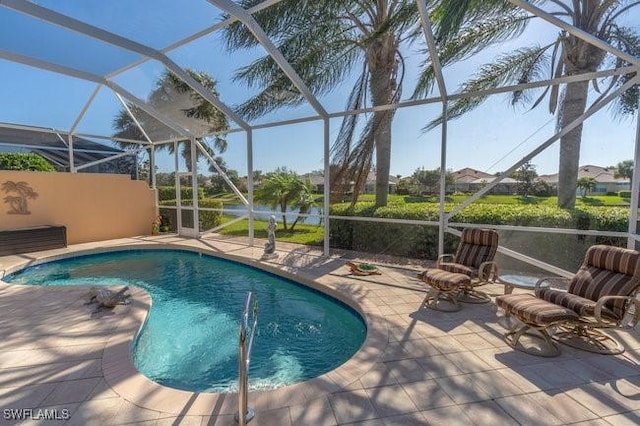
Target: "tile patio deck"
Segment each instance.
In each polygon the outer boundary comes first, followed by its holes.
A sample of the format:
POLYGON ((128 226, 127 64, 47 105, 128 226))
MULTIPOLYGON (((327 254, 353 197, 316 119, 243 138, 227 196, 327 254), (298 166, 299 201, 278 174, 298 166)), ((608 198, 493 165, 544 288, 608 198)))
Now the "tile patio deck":
MULTIPOLYGON (((367 342, 354 358, 336 370, 311 381, 278 390, 250 394, 250 405, 257 410, 252 425, 365 425, 476 424, 480 425, 613 424, 640 424, 640 342, 638 330, 614 332, 628 350, 619 356, 601 356, 563 347, 560 358, 538 358, 512 350, 502 340, 501 318, 492 305, 465 305, 460 312, 444 313, 419 308, 425 289, 415 276, 421 265, 381 263, 382 276, 351 277, 341 257, 322 258, 319 252, 304 247, 279 244, 279 259, 260 263, 261 246, 250 248, 236 240, 193 240, 162 236, 77 245, 66 249, 26 255, 0 257, 0 269, 10 270, 41 258, 109 247, 176 245, 200 249, 289 274, 349 302, 364 315, 368 323, 367 342)), ((82 297, 87 288, 18 286, 0 283, 0 424, 19 424, 6 418, 10 409, 67 409, 70 417, 66 424, 232 425, 238 399, 233 395, 197 394, 170 389, 148 381, 132 367, 128 347, 145 316, 151 300, 143 290, 132 289, 134 303, 92 317, 82 297)), ((65 422, 38 420, 23 424, 61 424, 65 422)), ((500 294, 503 286, 488 286, 489 293, 500 294)))

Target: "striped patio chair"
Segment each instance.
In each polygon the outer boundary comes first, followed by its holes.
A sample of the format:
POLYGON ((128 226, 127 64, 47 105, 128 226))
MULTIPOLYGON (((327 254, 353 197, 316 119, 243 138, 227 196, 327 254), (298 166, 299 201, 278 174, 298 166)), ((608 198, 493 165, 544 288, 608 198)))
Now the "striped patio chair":
POLYGON ((578 272, 570 279, 542 279, 536 284, 535 295, 507 295, 496 297, 496 305, 520 320, 522 324, 517 324, 506 334, 507 342, 516 347, 518 338, 529 328, 537 329, 550 344, 548 330, 554 329, 552 339, 579 349, 605 354, 618 354, 624 352, 624 347, 615 339, 601 329, 635 326, 640 318, 640 302, 637 298, 640 287, 640 255, 638 251, 603 245, 596 245, 590 247, 578 272), (543 287, 546 280, 553 284, 548 287, 543 287), (557 288, 558 283, 563 283, 564 289, 557 288))
POLYGON ((495 230, 472 228, 465 228, 462 233, 460 242, 455 255, 445 254, 438 257, 436 268, 449 272, 465 274, 471 278, 468 285, 461 286, 458 301, 472 303, 486 303, 490 301, 490 296, 474 288, 495 280, 497 275, 497 265, 494 259, 498 246, 498 234, 495 230))

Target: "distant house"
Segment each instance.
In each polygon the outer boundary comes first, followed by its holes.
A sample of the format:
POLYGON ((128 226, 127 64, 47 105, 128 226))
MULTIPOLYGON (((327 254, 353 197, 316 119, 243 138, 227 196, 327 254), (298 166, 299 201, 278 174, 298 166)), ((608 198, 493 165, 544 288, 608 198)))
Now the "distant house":
MULTIPOLYGON (((505 177, 494 187, 488 193, 494 194, 505 195, 509 195, 517 193, 517 189, 518 181, 511 178, 505 177)), ((497 179, 497 176, 493 176, 486 178, 478 179, 470 183, 470 187, 473 192, 477 191, 483 188, 483 187, 497 179)))
MULTIPOLYGON (((476 192, 497 178, 498 176, 470 168, 464 168, 455 172, 451 172, 454 178, 454 190, 458 192, 476 192)), ((488 192, 491 194, 505 194, 507 195, 516 193, 517 181, 511 178, 504 178, 494 187, 488 192)))
POLYGON ((464 168, 457 171, 452 172, 454 179, 454 191, 459 192, 472 192, 478 189, 472 189, 477 187, 483 179, 487 180, 495 177, 494 175, 470 168, 464 168))
MULTIPOLYGON (((590 177, 596 180, 597 184, 594 191, 587 193, 587 195, 603 195, 607 193, 612 193, 624 190, 630 190, 631 186, 631 182, 629 180, 622 178, 615 178, 614 175, 615 169, 591 165, 584 165, 579 168, 578 175, 578 179, 585 177, 590 177)), ((558 184, 558 174, 554 174, 550 175, 543 175, 539 176, 539 179, 544 181, 551 185, 552 187, 557 188, 558 184)), ((576 187, 576 193, 580 192, 576 187)))

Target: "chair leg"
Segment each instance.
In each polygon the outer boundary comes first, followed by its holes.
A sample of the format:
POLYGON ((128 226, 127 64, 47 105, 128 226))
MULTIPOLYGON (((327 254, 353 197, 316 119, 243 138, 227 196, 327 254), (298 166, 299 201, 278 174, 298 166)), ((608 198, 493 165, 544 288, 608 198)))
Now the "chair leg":
POLYGON ((616 339, 604 332, 584 324, 566 325, 559 327, 556 333, 554 334, 553 339, 560 343, 585 351, 607 355, 615 355, 623 353, 625 349, 616 339))
POLYGON ((560 348, 552 339, 547 330, 547 327, 540 327, 518 322, 506 333, 504 335, 506 343, 514 349, 527 353, 531 355, 546 357, 554 357, 560 355, 560 348), (543 341, 546 345, 544 345, 539 348, 528 347, 519 343, 520 338, 525 334, 530 337, 543 341), (528 333, 529 329, 536 333, 528 333))
POLYGON ((482 304, 490 302, 491 300, 490 296, 484 292, 475 289, 474 286, 465 286, 460 289, 458 296, 458 301, 465 303, 478 304, 482 304))
POLYGON ((431 288, 427 293, 421 305, 436 310, 444 312, 457 312, 462 308, 457 299, 455 292, 449 291, 445 292, 434 288, 431 288), (440 302, 448 302, 444 305, 440 302))

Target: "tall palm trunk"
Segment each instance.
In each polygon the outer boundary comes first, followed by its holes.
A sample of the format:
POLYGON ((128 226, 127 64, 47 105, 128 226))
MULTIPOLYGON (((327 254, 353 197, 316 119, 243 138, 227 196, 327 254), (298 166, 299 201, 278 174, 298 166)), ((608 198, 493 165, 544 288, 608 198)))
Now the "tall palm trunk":
MULTIPOLYGON (((574 208, 575 204, 577 184, 577 178, 579 167, 580 148, 583 128, 581 124, 563 137, 560 141, 560 151, 558 189, 558 206, 562 208, 574 208)), ((565 72, 567 76, 591 72, 595 72, 604 60, 605 52, 598 48, 570 34, 565 40, 565 50, 567 54, 567 62, 565 72)), ((561 106, 560 125, 562 129, 585 112, 587 102, 589 81, 568 83, 566 88, 563 101, 561 106)), ((585 26, 585 30, 591 33, 596 33, 598 29, 585 26)), ((595 7, 594 3, 589 1, 588 6, 595 7)))
MULTIPOLYGON (((370 79, 369 86, 372 96, 373 107, 392 103, 398 87, 396 79, 397 69, 396 58, 397 44, 393 35, 385 35, 370 45, 367 50, 367 58, 370 71, 370 79)), ((376 150, 376 206, 386 206, 388 197, 391 154, 391 127, 393 118, 396 110, 388 110, 374 113, 374 135, 376 150)))
MULTIPOLYGON (((562 208, 574 208, 575 204, 577 183, 579 166, 580 150, 583 126, 581 124, 561 138, 560 143, 558 190, 558 206, 562 208)), ((585 112, 588 92, 588 81, 579 82, 569 83, 566 88, 564 101, 561 108, 561 128, 563 128, 585 112)))

